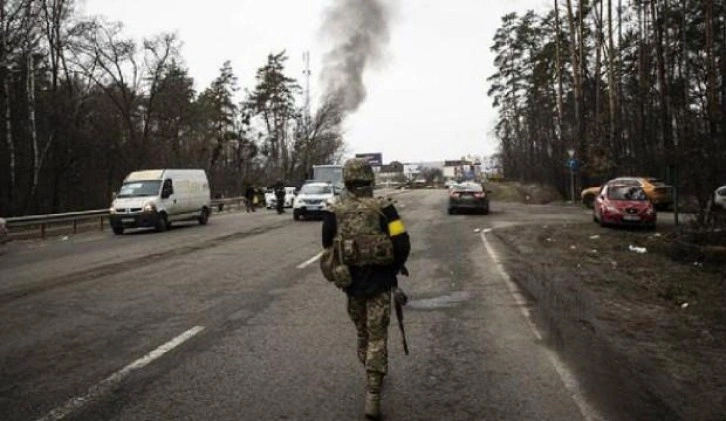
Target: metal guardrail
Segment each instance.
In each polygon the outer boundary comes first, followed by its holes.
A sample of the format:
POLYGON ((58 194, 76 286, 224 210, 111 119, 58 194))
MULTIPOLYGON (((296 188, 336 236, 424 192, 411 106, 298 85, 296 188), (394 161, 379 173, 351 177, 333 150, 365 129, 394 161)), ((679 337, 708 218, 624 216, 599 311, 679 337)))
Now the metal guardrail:
MULTIPOLYGON (((33 215, 18 217, 5 218, 7 227, 11 236, 23 234, 21 233, 14 233, 14 228, 33 227, 37 225, 41 239, 47 237, 49 227, 54 224, 72 223, 72 233, 77 234, 80 223, 98 220, 100 230, 104 230, 109 214, 109 209, 87 211, 41 215, 33 215)), ((212 211, 220 212, 226 207, 231 207, 235 206, 240 207, 244 206, 247 198, 241 197, 233 197, 235 198, 215 199, 211 201, 212 211)))

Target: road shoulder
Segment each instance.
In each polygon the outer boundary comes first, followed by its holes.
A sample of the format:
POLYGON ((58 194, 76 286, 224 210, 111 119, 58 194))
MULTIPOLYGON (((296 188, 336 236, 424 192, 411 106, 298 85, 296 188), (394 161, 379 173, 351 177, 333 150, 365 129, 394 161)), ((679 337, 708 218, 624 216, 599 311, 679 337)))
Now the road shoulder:
POLYGON ((591 224, 552 224, 494 230, 499 248, 504 251, 504 265, 511 276, 537 304, 532 308, 537 325, 544 330, 547 342, 575 367, 589 395, 599 398, 601 405, 611 410, 608 419, 716 419, 726 411, 726 382, 720 373, 726 372, 726 332, 723 313, 713 314, 713 295, 723 294, 723 288, 714 291, 712 286, 721 284, 718 274, 697 266, 673 262, 665 255, 666 233, 652 233, 602 229, 591 224), (631 247, 645 249, 645 254, 632 251, 631 247), (706 288, 707 292, 695 293, 696 288, 706 288))

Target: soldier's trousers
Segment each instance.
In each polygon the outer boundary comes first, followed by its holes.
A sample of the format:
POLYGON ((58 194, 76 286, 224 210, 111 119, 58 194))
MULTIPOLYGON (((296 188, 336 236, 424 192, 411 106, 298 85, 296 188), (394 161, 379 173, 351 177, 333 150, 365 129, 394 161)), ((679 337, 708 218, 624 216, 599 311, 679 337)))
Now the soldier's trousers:
POLYGON ((391 312, 391 291, 389 290, 370 298, 348 297, 348 313, 357 330, 357 353, 359 361, 366 367, 366 371, 386 374, 388 363, 387 352, 388 330, 391 312))

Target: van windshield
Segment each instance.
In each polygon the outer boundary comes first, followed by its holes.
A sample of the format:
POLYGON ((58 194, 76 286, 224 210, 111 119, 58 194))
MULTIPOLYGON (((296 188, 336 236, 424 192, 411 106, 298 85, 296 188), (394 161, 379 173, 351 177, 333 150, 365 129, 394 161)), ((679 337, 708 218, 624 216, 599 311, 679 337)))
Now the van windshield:
POLYGON ((130 197, 153 196, 158 195, 161 184, 161 180, 151 180, 149 181, 137 181, 124 183, 121 188, 117 197, 119 198, 130 197))

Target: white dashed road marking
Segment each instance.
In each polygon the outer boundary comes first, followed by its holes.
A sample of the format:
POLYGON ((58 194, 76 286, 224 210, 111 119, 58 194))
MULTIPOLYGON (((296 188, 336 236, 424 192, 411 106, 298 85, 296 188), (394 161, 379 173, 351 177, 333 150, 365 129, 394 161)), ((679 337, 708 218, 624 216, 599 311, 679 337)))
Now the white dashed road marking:
POLYGON ((57 421, 62 419, 70 414, 95 400, 104 394, 110 391, 120 383, 132 372, 144 367, 180 345, 202 331, 205 327, 195 326, 137 360, 128 365, 90 388, 86 394, 69 399, 65 404, 52 410, 37 421, 57 421))
MULTIPOLYGON (((575 377, 565 365, 556 353, 549 349, 545 349, 550 361, 566 387, 569 391, 573 400, 586 421, 601 421, 605 419, 587 401, 583 394, 575 377)), ((481 237, 487 252, 495 264, 498 271, 504 280, 515 302, 525 318, 531 330, 537 339, 542 340, 543 335, 534 323, 525 298, 519 288, 506 271, 498 255, 487 239, 485 234, 492 231, 490 229, 481 233, 481 237)))
POLYGON ((322 255, 322 251, 316 255, 306 261, 302 263, 297 266, 297 269, 303 269, 320 259, 322 255))

